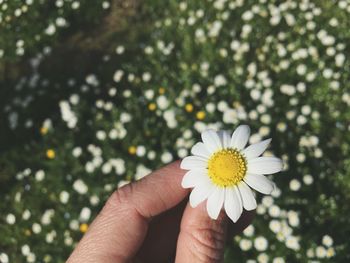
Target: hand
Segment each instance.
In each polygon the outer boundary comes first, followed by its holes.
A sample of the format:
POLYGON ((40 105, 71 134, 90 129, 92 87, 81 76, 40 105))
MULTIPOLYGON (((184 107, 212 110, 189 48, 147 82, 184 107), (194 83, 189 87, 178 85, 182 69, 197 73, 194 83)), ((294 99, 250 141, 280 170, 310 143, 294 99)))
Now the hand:
POLYGON ((88 262, 99 263, 110 263, 139 262, 147 263, 168 262, 184 263, 189 262, 193 263, 222 262, 225 243, 228 236, 241 231, 251 222, 254 213, 245 212, 236 224, 232 223, 222 210, 218 220, 211 220, 207 214, 204 202, 195 208, 191 208, 187 202, 188 190, 181 187, 181 181, 185 171, 180 169, 177 161, 152 173, 141 180, 127 185, 114 192, 88 230, 68 260, 68 263, 88 262))

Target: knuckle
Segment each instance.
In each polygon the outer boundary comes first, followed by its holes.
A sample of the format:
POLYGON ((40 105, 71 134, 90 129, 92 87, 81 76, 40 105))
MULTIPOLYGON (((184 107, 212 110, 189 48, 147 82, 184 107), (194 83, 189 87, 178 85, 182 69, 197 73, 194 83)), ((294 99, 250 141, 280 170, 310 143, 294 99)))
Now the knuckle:
POLYGON ((114 191, 108 199, 105 205, 101 211, 99 215, 106 220, 111 220, 112 215, 118 215, 122 218, 128 218, 131 220, 136 220, 139 216, 132 201, 131 197, 134 191, 132 184, 128 184, 114 191))
POLYGON ((112 207, 121 207, 126 206, 126 207, 130 205, 130 199, 133 192, 133 188, 132 184, 128 184, 124 186, 113 192, 113 193, 109 199, 107 201, 106 207, 107 206, 114 208, 112 207))
POLYGON ((224 233, 223 229, 207 228, 199 228, 191 231, 190 233, 192 240, 194 258, 195 256, 199 262, 221 262, 223 257, 224 248, 225 242, 224 233))

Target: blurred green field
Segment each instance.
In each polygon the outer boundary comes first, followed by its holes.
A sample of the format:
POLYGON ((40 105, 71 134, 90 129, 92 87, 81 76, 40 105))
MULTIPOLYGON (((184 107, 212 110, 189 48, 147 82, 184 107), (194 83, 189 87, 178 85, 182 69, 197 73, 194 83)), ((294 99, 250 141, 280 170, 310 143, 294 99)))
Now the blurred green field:
POLYGON ((232 239, 226 250, 224 262, 349 262, 350 204, 350 67, 350 1, 308 0, 299 1, 249 0, 164 1, 154 0, 139 1, 35 0, 0 0, 0 194, 0 262, 64 262, 114 189, 121 185, 141 178, 153 170, 177 159, 185 157, 204 129, 208 128, 233 130, 240 124, 249 124, 253 134, 250 143, 272 137, 270 152, 283 158, 286 167, 283 172, 271 177, 278 187, 271 197, 257 194, 259 204, 254 222, 243 234, 232 239))

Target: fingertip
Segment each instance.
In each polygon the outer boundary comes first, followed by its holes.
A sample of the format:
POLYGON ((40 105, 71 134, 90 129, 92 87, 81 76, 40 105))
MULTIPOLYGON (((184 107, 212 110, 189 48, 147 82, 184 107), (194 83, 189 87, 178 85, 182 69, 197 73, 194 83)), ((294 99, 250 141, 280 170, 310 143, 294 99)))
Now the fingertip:
POLYGON ((227 217, 224 211, 222 209, 219 215, 214 221, 208 214, 206 207, 206 203, 202 202, 197 207, 193 208, 189 205, 185 209, 181 224, 181 229, 177 245, 176 262, 221 262, 224 252, 224 246, 226 242, 227 231, 227 217), (195 259, 198 261, 193 261, 195 259))
POLYGON ((175 169, 177 169, 182 170, 181 166, 182 158, 181 160, 177 160, 167 165, 173 167, 175 169))

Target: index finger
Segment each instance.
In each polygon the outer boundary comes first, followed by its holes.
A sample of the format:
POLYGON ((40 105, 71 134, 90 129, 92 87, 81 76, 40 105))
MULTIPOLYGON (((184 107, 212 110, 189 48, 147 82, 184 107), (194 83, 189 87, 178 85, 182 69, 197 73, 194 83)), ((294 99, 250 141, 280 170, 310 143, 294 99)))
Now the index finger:
POLYGON ((148 227, 148 221, 153 217, 175 206, 183 200, 188 195, 188 190, 181 188, 181 181, 185 171, 180 168, 178 160, 152 173, 141 180, 127 185, 113 193, 100 213, 91 225, 88 231, 68 260, 69 263, 78 262, 126 262, 132 258, 138 251, 145 237, 148 227))

